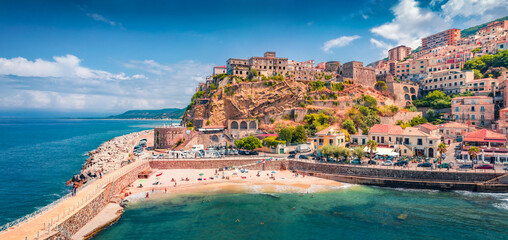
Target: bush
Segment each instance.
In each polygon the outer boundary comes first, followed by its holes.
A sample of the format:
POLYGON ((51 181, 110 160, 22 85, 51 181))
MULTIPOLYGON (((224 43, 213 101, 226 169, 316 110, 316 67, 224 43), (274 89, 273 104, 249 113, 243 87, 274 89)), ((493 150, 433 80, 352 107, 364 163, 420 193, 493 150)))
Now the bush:
POLYGON ((261 140, 253 136, 248 136, 248 137, 237 139, 234 143, 237 147, 241 149, 252 150, 257 148, 261 148, 262 146, 261 140))

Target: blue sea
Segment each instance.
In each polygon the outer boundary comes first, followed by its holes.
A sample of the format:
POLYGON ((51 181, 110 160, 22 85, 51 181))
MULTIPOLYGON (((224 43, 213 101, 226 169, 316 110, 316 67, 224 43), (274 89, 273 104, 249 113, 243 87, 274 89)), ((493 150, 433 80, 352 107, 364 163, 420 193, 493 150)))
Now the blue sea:
MULTIPOLYGON (((363 186, 353 186, 338 190, 302 196, 290 193, 276 193, 276 197, 255 193, 228 193, 179 195, 139 202, 128 206, 119 221, 98 234, 94 239, 262 239, 415 239, 508 239, 508 194, 491 194, 464 192, 447 192, 383 188, 363 186)), ((96 148, 102 143, 115 137, 169 123, 169 121, 107 120, 59 120, 12 119, 0 121, 3 144, 0 160, 0 224, 13 220, 48 204, 70 191, 65 182, 80 170, 87 157, 86 153, 96 148)))
POLYGON ((1 146, 0 153, 0 226, 32 212, 56 200, 62 196, 70 192, 70 187, 65 185, 66 181, 79 172, 88 157, 86 153, 97 148, 102 143, 118 136, 134 132, 148 129, 172 122, 168 120, 94 120, 72 119, 0 119, 1 146))
POLYGON ((508 239, 508 194, 484 194, 465 192, 443 192, 419 190, 392 189, 361 186, 353 186, 346 189, 300 196, 299 194, 275 194, 278 198, 264 194, 230 193, 174 196, 164 199, 151 199, 128 206, 119 221, 98 234, 94 239, 102 240, 173 239, 275 239, 280 240, 311 239, 349 239, 353 240, 364 239, 380 240, 435 239, 470 239, 495 240, 508 239))

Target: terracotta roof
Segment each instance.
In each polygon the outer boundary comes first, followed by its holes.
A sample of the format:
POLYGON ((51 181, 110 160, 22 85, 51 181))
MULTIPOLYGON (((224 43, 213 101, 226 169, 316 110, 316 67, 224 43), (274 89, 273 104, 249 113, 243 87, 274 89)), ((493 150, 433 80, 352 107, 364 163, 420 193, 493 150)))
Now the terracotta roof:
POLYGON ((428 123, 424 123, 424 124, 417 125, 420 127, 425 128, 430 130, 434 130, 438 129, 438 126, 428 123))
POLYGON ((464 141, 471 142, 502 142, 500 141, 506 142, 506 136, 503 134, 497 133, 486 129, 482 129, 466 134, 464 141))
POLYGON ((422 131, 415 127, 406 127, 403 131, 402 135, 407 136, 430 136, 430 135, 422 131))
POLYGON ((456 97, 452 99, 488 99, 493 97, 483 96, 465 96, 463 97, 456 97))
POLYGON ((466 125, 468 124, 453 122, 448 122, 450 123, 440 124, 439 127, 450 128, 469 128, 473 126, 466 125))
POLYGON ((331 132, 339 132, 339 130, 338 130, 333 127, 329 127, 324 129, 323 130, 316 133, 316 135, 328 135, 330 131, 331 132))
POLYGON ((226 66, 224 65, 220 66, 216 66, 215 68, 226 68, 226 66))
POLYGON ((204 129, 214 129, 221 128, 225 128, 225 126, 219 125, 210 125, 202 127, 204 129))
POLYGON ((397 134, 399 135, 403 133, 404 131, 400 126, 394 125, 381 124, 377 124, 373 126, 370 129, 369 133, 382 133, 393 134, 397 134))

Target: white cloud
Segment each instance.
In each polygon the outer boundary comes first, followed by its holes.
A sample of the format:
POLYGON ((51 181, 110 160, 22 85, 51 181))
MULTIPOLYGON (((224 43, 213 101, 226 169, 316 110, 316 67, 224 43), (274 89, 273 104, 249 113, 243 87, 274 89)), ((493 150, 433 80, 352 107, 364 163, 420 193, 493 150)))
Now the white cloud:
POLYGON ((370 41, 372 44, 378 48, 382 49, 382 53, 381 57, 387 56, 388 52, 388 50, 394 47, 394 46, 385 42, 372 38, 371 37, 370 41))
POLYGON ((91 18, 96 21, 104 22, 112 26, 118 26, 122 27, 121 23, 110 20, 103 16, 99 14, 95 13, 86 13, 86 17, 87 16, 91 18))
POLYGON ((131 76, 124 73, 116 74, 101 70, 90 69, 80 65, 80 59, 72 55, 68 55, 61 57, 53 57, 54 61, 48 61, 40 59, 33 61, 20 57, 10 59, 0 58, 0 110, 28 109, 68 111, 99 112, 120 112, 131 109, 155 109, 169 107, 185 107, 188 103, 197 86, 197 82, 203 82, 212 69, 213 64, 204 64, 193 61, 185 61, 173 64, 162 64, 153 60, 135 61, 130 61, 126 64, 133 69, 138 69, 146 72, 147 74, 138 73, 131 76))
POLYGON ((446 29, 450 26, 450 22, 429 9, 420 8, 415 0, 401 0, 392 10, 394 14, 394 19, 390 22, 377 27, 371 28, 371 32, 387 39, 395 41, 399 45, 407 45, 415 49, 420 43, 421 38, 446 29))
POLYGON ((356 35, 352 35, 354 36, 344 36, 334 39, 327 41, 323 44, 322 48, 324 52, 329 53, 333 53, 329 50, 333 48, 343 47, 348 45, 353 41, 360 38, 360 36, 356 35))
POLYGON ((458 16, 468 17, 475 16, 480 16, 484 15, 487 11, 498 8, 499 9, 508 9, 508 0, 450 0, 441 6, 442 12, 446 17, 451 18, 458 16))

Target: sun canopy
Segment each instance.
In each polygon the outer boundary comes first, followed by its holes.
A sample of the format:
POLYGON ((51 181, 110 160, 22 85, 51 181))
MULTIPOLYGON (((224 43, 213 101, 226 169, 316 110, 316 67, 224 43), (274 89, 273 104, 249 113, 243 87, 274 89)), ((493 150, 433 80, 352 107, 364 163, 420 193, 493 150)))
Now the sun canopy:
MULTIPOLYGON (((400 155, 392 148, 378 147, 377 148, 375 151, 372 152, 375 153, 376 155, 391 156, 396 157, 400 155)), ((369 151, 370 150, 366 147, 365 146, 364 151, 368 153, 369 151)))

